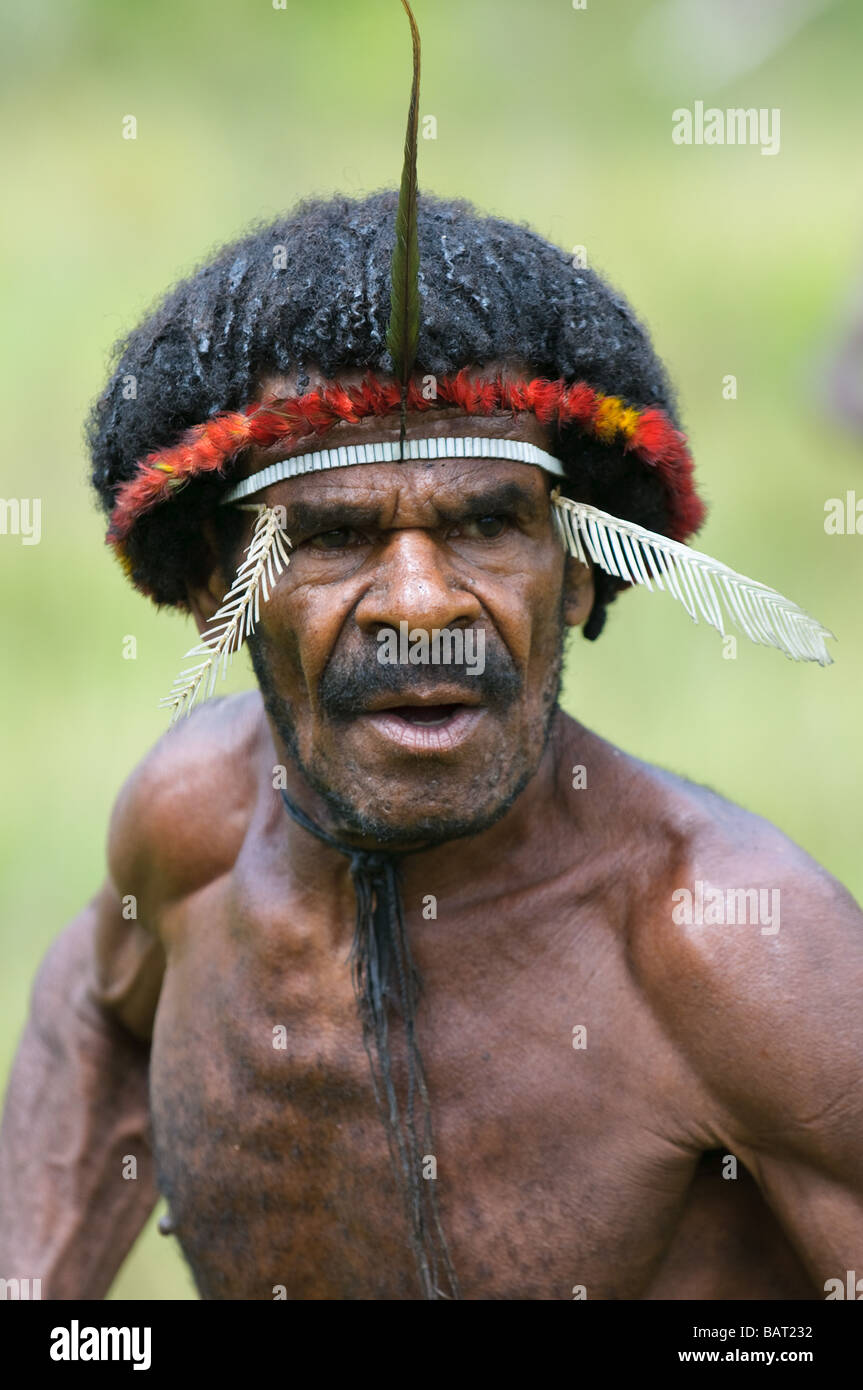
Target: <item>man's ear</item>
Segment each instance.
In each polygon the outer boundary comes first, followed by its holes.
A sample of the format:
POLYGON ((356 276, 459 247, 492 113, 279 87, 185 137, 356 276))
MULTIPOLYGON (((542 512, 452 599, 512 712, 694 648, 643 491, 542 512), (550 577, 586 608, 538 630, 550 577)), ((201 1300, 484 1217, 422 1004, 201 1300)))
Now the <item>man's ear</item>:
POLYGON ((186 597, 199 632, 202 636, 220 606, 231 585, 226 581, 219 561, 214 527, 212 521, 207 518, 201 522, 201 532, 206 542, 209 553, 208 567, 209 577, 206 584, 186 585, 186 597))
POLYGON ((592 569, 574 557, 567 556, 564 577, 564 615, 567 625, 573 627, 581 626, 587 619, 592 609, 595 595, 592 569))

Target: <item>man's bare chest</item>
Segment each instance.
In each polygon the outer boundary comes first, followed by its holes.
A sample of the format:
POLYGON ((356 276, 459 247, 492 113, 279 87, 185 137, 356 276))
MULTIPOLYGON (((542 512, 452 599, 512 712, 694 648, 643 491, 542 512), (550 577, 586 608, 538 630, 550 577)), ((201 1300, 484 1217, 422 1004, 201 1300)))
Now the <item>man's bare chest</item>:
MULTIPOLYGON (((552 934, 511 936, 509 958, 481 972, 468 951, 453 952, 455 932, 437 943, 450 959, 446 972, 430 961, 428 937, 422 945, 426 984, 417 1021, 435 1121, 433 1151, 425 1156, 423 1181, 433 1181, 463 1296, 476 1298, 643 1298, 654 1283, 684 1215, 699 1157, 686 1123, 686 1090, 662 1031, 631 994, 624 966, 595 923, 581 921, 579 950, 569 950, 564 923, 552 934)), ((347 947, 306 925, 248 934, 243 924, 217 914, 208 931, 185 930, 170 960, 154 1035, 151 1092, 160 1181, 201 1293, 214 1298, 417 1298, 418 1292, 402 1203, 374 1095, 351 985, 347 947)), ((390 1043, 396 1084, 404 1090, 404 1050, 396 1018, 390 1043)))

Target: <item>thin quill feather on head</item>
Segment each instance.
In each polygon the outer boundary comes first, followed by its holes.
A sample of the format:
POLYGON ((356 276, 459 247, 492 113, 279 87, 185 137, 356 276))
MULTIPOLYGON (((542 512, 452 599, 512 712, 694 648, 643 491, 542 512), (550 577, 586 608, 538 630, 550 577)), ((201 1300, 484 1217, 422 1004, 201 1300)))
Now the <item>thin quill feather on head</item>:
POLYGON ((554 521, 567 551, 587 566, 591 560, 606 572, 627 582, 667 591, 684 606, 695 623, 700 617, 725 636, 725 616, 753 642, 778 648, 793 660, 814 661, 821 665, 833 664, 824 640, 835 635, 779 592, 742 575, 717 560, 682 543, 561 495, 556 487, 552 495, 554 521))
POLYGON ((207 686, 206 698, 212 696, 220 666, 224 677, 234 654, 259 621, 261 595, 266 603, 277 579, 289 563, 288 550, 291 544, 283 529, 280 508, 256 507, 258 516, 252 538, 234 581, 200 642, 186 653, 184 659, 201 658, 195 665, 181 672, 174 681, 171 692, 160 701, 160 706, 170 708, 172 725, 183 713, 188 714, 207 686))
POLYGON ((404 150, 404 158, 395 225, 395 242, 391 267, 391 304, 386 339, 396 377, 401 387, 401 445, 405 438, 407 389, 415 362, 420 328, 419 255, 417 224, 417 166, 418 104, 420 73, 420 35, 408 0, 401 0, 411 27, 413 58, 413 75, 404 150))

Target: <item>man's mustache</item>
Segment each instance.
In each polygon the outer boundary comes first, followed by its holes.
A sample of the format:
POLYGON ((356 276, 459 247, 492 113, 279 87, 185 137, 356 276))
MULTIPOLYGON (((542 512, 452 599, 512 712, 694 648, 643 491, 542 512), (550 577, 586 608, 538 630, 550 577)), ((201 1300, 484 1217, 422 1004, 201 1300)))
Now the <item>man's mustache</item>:
POLYGON ((482 704, 498 711, 504 710, 518 698, 522 688, 522 678, 509 654, 501 644, 486 640, 484 669, 480 672, 463 662, 422 666, 405 664, 382 665, 378 658, 379 646, 371 641, 360 649, 332 655, 318 685, 318 697, 322 711, 333 720, 352 718, 367 709, 371 703, 385 696, 391 696, 393 705, 398 704, 401 697, 425 695, 445 687, 449 699, 456 700, 459 693, 464 693, 466 702, 482 704))

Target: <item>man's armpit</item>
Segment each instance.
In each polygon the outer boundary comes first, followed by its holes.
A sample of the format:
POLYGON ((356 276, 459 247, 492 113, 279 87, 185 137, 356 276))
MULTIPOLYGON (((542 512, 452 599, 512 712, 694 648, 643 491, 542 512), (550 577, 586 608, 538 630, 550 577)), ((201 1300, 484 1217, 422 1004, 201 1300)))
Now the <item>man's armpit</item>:
POLYGON ((137 919, 137 903, 133 894, 120 895, 114 885, 108 881, 95 901, 97 920, 95 935, 95 973, 91 992, 95 1001, 120 1021, 129 1031, 142 1040, 150 1040, 165 968, 165 957, 162 945, 155 933, 137 919))

